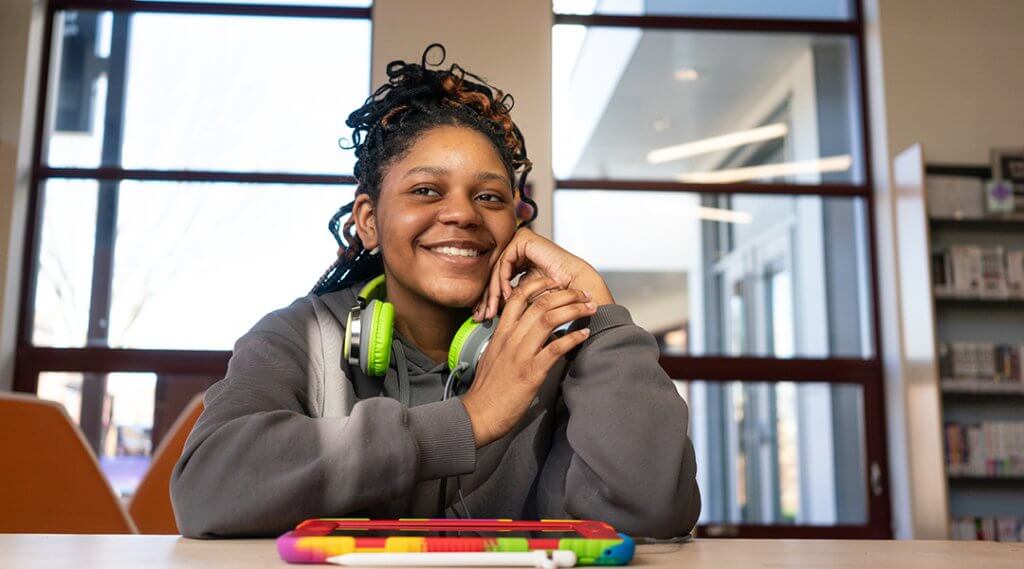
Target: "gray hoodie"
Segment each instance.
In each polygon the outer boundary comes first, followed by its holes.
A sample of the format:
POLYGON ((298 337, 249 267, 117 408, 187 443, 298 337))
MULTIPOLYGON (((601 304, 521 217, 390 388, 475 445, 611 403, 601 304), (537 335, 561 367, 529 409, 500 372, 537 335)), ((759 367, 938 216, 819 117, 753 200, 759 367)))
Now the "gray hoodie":
POLYGON ((225 378, 207 390, 204 409, 172 474, 171 493, 179 529, 189 537, 275 536, 312 517, 424 518, 463 515, 454 477, 458 477, 468 509, 474 517, 526 519, 599 519, 630 535, 662 537, 685 534, 695 525, 700 509, 693 448, 687 433, 688 409, 658 362, 658 346, 653 336, 633 323, 625 306, 603 305, 588 320, 574 322, 572 329, 589 325, 592 334, 575 352, 555 363, 525 416, 510 434, 476 450, 470 420, 459 397, 440 402, 447 365, 432 361, 396 331, 391 367, 384 378, 370 378, 342 359, 343 327, 361 284, 317 297, 311 294, 265 316, 235 343, 225 378), (449 477, 445 515, 438 511, 440 478, 449 477))

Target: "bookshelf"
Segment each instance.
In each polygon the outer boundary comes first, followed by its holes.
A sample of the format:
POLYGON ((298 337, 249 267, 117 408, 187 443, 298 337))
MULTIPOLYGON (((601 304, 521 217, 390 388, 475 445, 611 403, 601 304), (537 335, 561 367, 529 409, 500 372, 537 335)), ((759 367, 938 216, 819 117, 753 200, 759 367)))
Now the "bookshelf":
POLYGON ((1004 231, 1024 231, 1024 216, 1003 216, 991 215, 981 219, 942 217, 929 217, 929 225, 934 229, 946 230, 951 229, 962 231, 981 231, 985 232, 1004 231))
POLYGON ((1007 383, 997 383, 983 379, 941 378, 941 389, 944 394, 965 395, 1016 396, 1024 397, 1024 386, 1007 383))
POLYGON ((943 305, 978 308, 983 309, 1017 309, 1024 308, 1024 299, 1010 298, 1005 299, 963 296, 953 296, 941 293, 935 293, 934 299, 937 305, 943 305))
POLYGON ((952 539, 1024 539, 1024 279, 1024 270, 1011 271, 1024 260, 1024 213, 986 214, 983 183, 992 174, 988 166, 928 164, 922 149, 917 145, 900 154, 894 162, 894 179, 898 188, 897 212, 898 238, 909 238, 898 246, 901 257, 926 258, 925 264, 899 259, 902 270, 928 271, 930 286, 917 276, 905 279, 910 285, 901 284, 901 301, 913 305, 921 316, 913 332, 919 340, 914 350, 917 388, 936 393, 938 417, 929 422, 940 429, 946 509, 952 539), (964 212, 953 209, 960 187, 968 197, 979 187, 978 204, 965 199, 964 212))
POLYGON ((1014 475, 973 476, 969 475, 951 474, 948 477, 951 482, 962 483, 976 483, 986 485, 986 486, 1003 482, 1010 484, 1014 484, 1020 482, 1024 482, 1024 476, 1014 475))

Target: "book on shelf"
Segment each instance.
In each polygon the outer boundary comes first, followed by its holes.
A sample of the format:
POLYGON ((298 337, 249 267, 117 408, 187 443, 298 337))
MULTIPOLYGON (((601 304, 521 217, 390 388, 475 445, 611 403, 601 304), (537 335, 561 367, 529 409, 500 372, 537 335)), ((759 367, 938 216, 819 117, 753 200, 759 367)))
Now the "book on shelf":
POLYGON ((950 254, 952 258, 952 277, 953 292, 959 295, 969 295, 980 294, 982 288, 981 284, 982 268, 982 257, 981 248, 976 246, 963 246, 959 245, 950 247, 950 254))
POLYGON ((951 522, 951 537, 955 540, 977 540, 1011 542, 1024 542, 1024 519, 1005 516, 1007 517, 956 517, 951 522))
POLYGON ((940 376, 947 381, 966 381, 1017 384, 1024 386, 1024 344, 999 344, 983 342, 969 342, 955 341, 939 343, 938 351, 940 376))
POLYGON ((996 382, 1024 382, 1024 372, 1021 367, 1021 358, 1024 347, 1019 345, 997 344, 993 350, 994 360, 993 377, 996 382))
POLYGON ((969 424, 951 422, 945 423, 945 456, 948 474, 952 477, 985 477, 1004 478, 1024 477, 1024 422, 993 421, 969 424))
POLYGON ((929 215, 936 218, 983 218, 985 207, 985 194, 984 183, 982 179, 975 177, 936 175, 928 175, 926 179, 927 206, 929 215))
POLYGON ((1024 299, 1024 250, 1005 250, 1001 247, 985 247, 974 245, 954 245, 946 249, 933 251, 931 262, 932 284, 937 297, 946 297, 1000 299, 1024 299))
POLYGON ((1007 290, 1008 296, 1019 297, 1024 297, 1024 251, 1020 250, 1012 250, 1006 252, 1006 272, 1007 290))
POLYGON ((931 266, 932 282, 935 294, 939 296, 946 296, 952 294, 952 270, 950 260, 950 254, 946 251, 933 251, 932 254, 931 266))
POLYGON ((988 297, 1007 297, 1007 290, 1005 256, 1002 247, 978 248, 981 266, 980 279, 981 295, 988 297))

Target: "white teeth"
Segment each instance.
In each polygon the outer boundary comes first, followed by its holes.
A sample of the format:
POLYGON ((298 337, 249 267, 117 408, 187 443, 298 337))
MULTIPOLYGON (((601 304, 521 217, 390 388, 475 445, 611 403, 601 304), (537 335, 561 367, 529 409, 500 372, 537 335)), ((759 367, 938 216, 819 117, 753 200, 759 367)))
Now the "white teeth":
POLYGON ((431 250, 438 253, 454 256, 471 257, 479 256, 482 252, 470 249, 462 249, 454 247, 444 246, 432 248, 431 250))

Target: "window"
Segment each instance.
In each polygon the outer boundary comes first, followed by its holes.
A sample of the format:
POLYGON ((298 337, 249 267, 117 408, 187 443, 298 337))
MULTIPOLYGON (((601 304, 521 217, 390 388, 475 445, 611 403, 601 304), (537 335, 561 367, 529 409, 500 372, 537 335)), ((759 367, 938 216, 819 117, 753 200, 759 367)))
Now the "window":
POLYGON ((802 18, 824 20, 846 20, 852 16, 851 0, 645 0, 621 0, 609 1, 587 0, 554 0, 555 13, 572 14, 651 15, 725 17, 786 19, 802 18))
POLYGON ((704 535, 752 537, 890 537, 882 410, 882 380, 875 298, 870 172, 861 71, 863 28, 857 3, 834 2, 589 2, 558 0, 553 33, 554 239, 602 272, 616 299, 660 342, 662 364, 691 406, 690 422, 704 506, 700 522, 704 535))
POLYGON ((591 262, 602 274, 618 302, 629 307, 636 322, 662 340, 662 347, 678 354, 777 357, 871 357, 874 351, 868 242, 864 235, 851 229, 863 223, 866 207, 862 198, 814 195, 702 194, 682 191, 582 190, 557 190, 554 202, 555 237, 559 244, 591 262), (614 211, 615 227, 593 222, 610 217, 614 211), (825 222, 839 218, 846 224, 825 222))
POLYGON ((863 159, 858 130, 860 111, 853 88, 858 80, 853 60, 854 40, 843 36, 807 33, 774 33, 636 29, 625 27, 556 25, 553 33, 554 83, 554 170, 558 179, 656 180, 705 183, 757 181, 799 184, 858 183, 863 180, 863 159))
POLYGON ((691 432, 697 453, 698 481, 702 491, 703 506, 700 523, 708 525, 863 525, 867 523, 867 471, 864 461, 863 392, 857 385, 819 381, 787 382, 698 381, 684 383, 684 396, 691 405, 691 432))
POLYGON ((40 267, 36 291, 32 341, 35 346, 140 348, 194 350, 230 350, 235 340, 255 324, 255 319, 302 296, 335 257, 324 219, 340 205, 352 200, 354 186, 322 185, 123 180, 118 186, 116 238, 113 251, 109 317, 104 333, 89 335, 90 295, 96 226, 98 181, 51 178, 45 182, 40 267))
POLYGON ((189 1, 136 4, 109 11, 104 0, 66 2, 51 0, 48 11, 47 58, 41 73, 46 85, 33 174, 27 282, 23 293, 15 387, 62 403, 79 424, 117 491, 130 496, 162 436, 192 396, 223 376, 232 343, 265 314, 305 294, 334 259, 335 244, 325 228, 332 213, 352 198, 354 155, 337 144, 349 131, 344 118, 369 95, 370 17, 369 2, 345 0, 210 3, 189 1))

